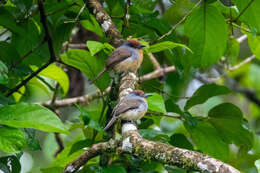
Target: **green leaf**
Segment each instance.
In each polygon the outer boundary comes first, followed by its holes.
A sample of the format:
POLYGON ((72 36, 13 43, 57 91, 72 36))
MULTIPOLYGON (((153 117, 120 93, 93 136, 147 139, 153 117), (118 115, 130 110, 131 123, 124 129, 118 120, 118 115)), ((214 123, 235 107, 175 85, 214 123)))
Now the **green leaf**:
POLYGON ((151 111, 166 113, 166 111, 163 98, 162 97, 162 96, 156 93, 152 93, 152 96, 147 98, 148 108, 151 111))
POLYGON ((3 173, 20 173, 21 169, 21 165, 18 158, 16 156, 12 155, 13 156, 9 156, 1 157, 0 160, 1 165, 0 166, 0 173, 1 171, 1 170, 5 172, 3 173), (3 168, 4 166, 5 170, 3 168))
POLYGON ((188 139, 184 135, 180 133, 175 133, 177 134, 173 134, 170 138, 170 139, 169 143, 174 146, 187 149, 192 150, 193 150, 193 146, 188 139))
POLYGON ((67 130, 65 126, 58 117, 57 115, 48 109, 42 106, 36 104, 28 103, 19 103, 17 104, 0 107, 0 124, 6 125, 14 127, 29 128, 33 128, 44 131, 48 132, 52 132, 67 133, 67 130))
POLYGON ((233 38, 229 38, 231 39, 228 39, 227 44, 227 50, 226 48, 225 56, 230 64, 234 64, 238 61, 237 60, 239 53, 240 49, 240 45, 237 40, 238 39, 233 38))
POLYGON ((253 36, 253 35, 249 33, 247 34, 248 38, 248 42, 250 49, 252 52, 256 57, 256 58, 260 59, 260 36, 253 36))
POLYGON ((258 93, 260 90, 260 66, 256 64, 251 64, 250 67, 248 75, 248 87, 249 85, 251 89, 252 88, 256 90, 258 93))
POLYGON ((163 42, 162 42, 152 45, 147 49, 148 51, 149 52, 154 53, 166 50, 172 49, 179 46, 184 48, 191 52, 192 52, 186 45, 178 43, 176 43, 169 41, 165 41, 163 42))
POLYGON ((260 173, 260 159, 259 159, 255 161, 255 165, 257 169, 258 173, 260 173))
POLYGON ((50 65, 38 74, 49 78, 50 78, 58 82, 63 90, 64 94, 64 95, 68 92, 69 86, 69 79, 66 73, 59 67, 53 64, 50 65))
POLYGON ((229 152, 229 147, 227 143, 225 143, 219 135, 218 131, 209 123, 201 121, 198 121, 197 124, 198 125, 194 128, 189 126, 188 124, 184 123, 185 127, 191 135, 191 138, 198 148, 198 149, 203 151, 203 153, 208 154, 213 157, 223 160, 227 160, 229 152))
POLYGON ((62 152, 60 152, 57 156, 55 160, 52 164, 53 167, 64 167, 69 163, 76 159, 78 156, 84 152, 84 149, 80 149, 75 152, 71 153, 70 151, 71 151, 74 144, 80 140, 83 140, 78 138, 77 139, 66 146, 62 152))
POLYGON ((164 133, 164 132, 152 129, 143 129, 139 130, 139 131, 142 137, 149 140, 158 141, 166 143, 169 141, 169 136, 164 133))
POLYGON ((209 98, 220 95, 228 94, 232 91, 230 89, 224 86, 217 85, 213 83, 211 84, 206 84, 202 86, 198 89, 195 92, 189 100, 188 99, 184 109, 187 110, 194 106, 194 105, 201 104, 207 101, 209 98))
POLYGON ((102 173, 127 173, 124 167, 117 165, 111 165, 109 166, 108 166, 102 169, 102 173))
MULTIPOLYGON (((88 51, 84 50, 76 49, 72 49, 74 50, 67 50, 69 51, 65 54, 61 55, 61 58, 63 62, 76 68, 83 72, 85 75, 91 79, 92 79, 102 70, 105 65, 105 60, 103 57, 99 57, 91 56, 91 55, 88 51)), ((110 79, 108 73, 104 73, 95 83, 96 86, 103 91, 105 89, 108 87, 110 79)))
POLYGON ((189 38, 189 46, 193 52, 193 54, 189 54, 189 59, 187 63, 195 67, 201 67, 205 68, 210 66, 216 63, 223 55, 226 48, 227 34, 227 25, 225 19, 219 11, 213 6, 206 3, 203 3, 199 9, 193 11, 186 21, 184 25, 184 29, 185 33, 189 38))
POLYGON ((30 149, 34 151, 39 150, 41 150, 41 147, 39 142, 35 137, 36 130, 34 129, 30 129, 26 128, 24 129, 25 133, 24 132, 26 140, 27 145, 29 148, 30 149))
POLYGON ((221 136, 227 143, 231 143, 233 142, 238 146, 242 146, 246 148, 248 150, 253 147, 252 146, 253 140, 253 136, 243 121, 243 115, 240 109, 236 106, 230 103, 225 103, 218 105, 211 109, 208 114, 209 119, 208 120, 217 130, 218 132, 221 136))
POLYGON ((84 20, 80 21, 80 24, 86 29, 95 33, 99 36, 102 37, 103 35, 103 34, 102 30, 100 26, 93 15, 90 14, 90 19, 88 20, 84 20))
POLYGON ((93 120, 92 118, 86 110, 81 107, 77 105, 77 107, 80 111, 81 113, 80 117, 81 117, 84 123, 84 125, 86 125, 100 132, 104 132, 102 133, 106 132, 101 127, 98 122, 98 121, 93 120))
POLYGON ((179 105, 178 105, 175 103, 174 102, 172 99, 168 99, 165 103, 166 108, 167 112, 173 112, 178 114, 181 115, 183 114, 183 112, 180 108, 179 105))
POLYGON ((0 84, 7 84, 8 82, 8 69, 6 65, 0 60, 0 84))
POLYGON ((20 151, 26 144, 26 143, 25 139, 24 134, 20 129, 8 127, 1 127, 0 130, 0 149, 5 152, 10 153, 20 152, 20 151))
POLYGON ((105 47, 104 46, 102 43, 95 41, 87 41, 87 43, 86 43, 91 55, 92 56, 93 56, 105 47))
POLYGON ((252 1, 250 0, 234 0, 234 2, 237 7, 239 11, 239 15, 245 8, 247 8, 240 17, 239 19, 248 25, 251 29, 253 28, 257 29, 258 33, 260 32, 260 20, 259 22, 260 15, 259 10, 260 12, 260 2, 259 0, 253 1, 248 7, 248 4, 252 1))

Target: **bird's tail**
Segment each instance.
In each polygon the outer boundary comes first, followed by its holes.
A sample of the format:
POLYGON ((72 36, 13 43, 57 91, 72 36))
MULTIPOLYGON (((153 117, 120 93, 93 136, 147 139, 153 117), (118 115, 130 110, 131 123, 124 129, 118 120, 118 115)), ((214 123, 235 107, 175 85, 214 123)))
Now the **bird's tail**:
POLYGON ((117 119, 116 117, 112 117, 112 118, 105 127, 104 129, 105 131, 109 129, 111 126, 111 124, 112 126, 117 119))
POLYGON ((92 84, 104 73, 107 69, 105 66, 102 71, 98 73, 96 77, 90 81, 90 84, 92 84))

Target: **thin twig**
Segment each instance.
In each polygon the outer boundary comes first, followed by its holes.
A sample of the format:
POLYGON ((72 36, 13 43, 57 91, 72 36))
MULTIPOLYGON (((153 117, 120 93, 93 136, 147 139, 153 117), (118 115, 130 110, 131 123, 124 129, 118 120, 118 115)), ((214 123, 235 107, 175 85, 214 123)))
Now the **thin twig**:
POLYGON ((241 43, 245 40, 247 39, 247 35, 245 34, 237 38, 237 40, 240 44, 241 43))
POLYGON ((45 39, 47 40, 48 44, 49 51, 50 55, 50 59, 53 63, 56 59, 55 54, 53 46, 52 38, 51 38, 47 23, 47 17, 46 17, 43 5, 43 0, 38 0, 38 4, 39 8, 41 21, 44 29, 45 35, 45 39))
POLYGON ((227 70, 232 71, 233 71, 239 68, 245 64, 249 62, 255 58, 255 55, 252 55, 250 56, 238 64, 234 66, 228 68, 230 69, 227 70))
POLYGON ((155 69, 160 69, 161 67, 159 63, 152 53, 148 53, 148 57, 149 57, 155 69))
POLYGON ((9 91, 6 95, 6 97, 8 97, 13 94, 13 93, 17 91, 23 86, 27 84, 27 82, 28 82, 39 73, 44 69, 48 67, 51 63, 53 63, 52 61, 48 61, 48 62, 34 72, 28 77, 25 79, 18 85, 14 88, 9 91))
POLYGON ((167 36, 169 36, 177 27, 179 25, 186 20, 186 19, 192 12, 198 5, 199 7, 199 4, 203 1, 201 0, 199 1, 198 1, 188 13, 176 24, 165 34, 158 38, 157 40, 160 40, 167 36))
POLYGON ((79 18, 80 16, 83 12, 86 6, 86 3, 84 3, 84 5, 82 7, 74 20, 66 21, 63 22, 66 23, 75 23, 79 21, 79 18))
POLYGON ((169 73, 170 72, 175 71, 175 66, 168 66, 170 67, 161 68, 156 70, 152 72, 147 74, 140 77, 139 80, 141 82, 148 80, 149 80, 160 77, 161 76, 165 74, 165 73, 169 73))
POLYGON ((251 0, 247 5, 239 14, 233 21, 234 22, 235 22, 241 17, 239 16, 243 16, 242 15, 250 6, 253 2, 255 0, 251 0))
POLYGON ((158 112, 147 112, 146 115, 153 116, 151 115, 162 116, 172 118, 174 118, 182 120, 183 118, 180 116, 175 116, 171 115, 158 112))

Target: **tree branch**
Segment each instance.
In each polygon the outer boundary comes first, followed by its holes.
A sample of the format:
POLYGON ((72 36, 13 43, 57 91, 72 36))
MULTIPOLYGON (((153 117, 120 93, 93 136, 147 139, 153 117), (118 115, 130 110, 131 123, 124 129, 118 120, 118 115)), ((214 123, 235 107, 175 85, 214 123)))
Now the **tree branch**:
POLYGON ((236 22, 242 15, 250 6, 253 2, 255 0, 251 0, 247 5, 239 14, 233 21, 234 22, 236 22))
POLYGON ((48 61, 48 62, 34 72, 28 77, 25 79, 19 84, 14 88, 9 91, 6 95, 6 97, 8 97, 13 94, 13 93, 17 91, 23 86, 27 84, 27 82, 28 82, 39 73, 44 69, 48 67, 52 62, 53 61, 48 61))
POLYGON ((152 53, 148 53, 148 57, 149 57, 155 69, 160 69, 161 67, 159 63, 152 53))
POLYGON ((50 59, 53 63, 56 59, 55 54, 53 46, 52 37, 51 38, 47 23, 47 19, 43 5, 43 1, 42 0, 38 0, 38 4, 40 13, 40 18, 44 29, 45 35, 45 39, 47 40, 48 44, 49 51, 50 55, 50 59))
POLYGON ((245 64, 249 62, 255 58, 255 55, 254 54, 248 57, 244 60, 238 64, 234 66, 228 68, 229 71, 233 71, 239 68, 245 64))
POLYGON ((170 67, 161 68, 156 70, 152 72, 147 74, 140 77, 139 80, 141 82, 149 80, 160 77, 161 76, 165 74, 165 73, 169 73, 170 72, 175 71, 175 66, 168 66, 170 67))
POLYGON ((159 142, 150 141, 142 138, 138 132, 136 127, 132 123, 128 123, 123 125, 122 130, 122 134, 124 139, 122 143, 122 150, 128 153, 133 154, 145 160, 152 160, 160 162, 166 164, 176 166, 183 168, 187 170, 193 170, 202 172, 221 173, 239 173, 239 171, 229 165, 224 163, 209 156, 201 153, 184 149, 179 148, 172 146, 159 142))
POLYGON ((99 143, 95 144, 90 148, 88 149, 78 157, 72 162, 66 166, 66 167, 63 173, 74 173, 78 171, 81 166, 85 165, 85 163, 92 158, 93 158, 105 152, 112 153, 110 152, 115 152, 118 145, 118 142, 112 139, 110 141, 106 142, 99 143))
POLYGON ((123 38, 122 36, 117 29, 111 19, 111 18, 106 12, 100 3, 96 0, 89 0, 89 1, 93 8, 94 8, 93 13, 94 14, 96 19, 101 26, 103 30, 109 39, 112 44, 116 47, 117 47, 123 43, 123 38))
POLYGON ((41 105, 46 107, 50 107, 52 106, 56 108, 58 107, 62 107, 71 106, 75 104, 82 104, 86 105, 90 103, 90 102, 94 100, 102 97, 102 95, 106 95, 110 91, 110 87, 108 87, 102 94, 98 89, 96 92, 82 96, 78 97, 71 98, 59 100, 55 100, 52 105, 50 101, 42 103, 41 104, 41 105))

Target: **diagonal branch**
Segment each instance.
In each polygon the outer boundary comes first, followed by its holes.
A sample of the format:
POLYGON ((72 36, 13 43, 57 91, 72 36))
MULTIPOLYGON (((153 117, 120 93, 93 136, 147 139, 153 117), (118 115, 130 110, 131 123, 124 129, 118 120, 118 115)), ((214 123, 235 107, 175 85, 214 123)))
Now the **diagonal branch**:
POLYGON ((99 143, 95 144, 90 148, 88 149, 78 157, 72 162, 66 166, 63 173, 74 173, 78 171, 81 166, 85 165, 85 163, 92 158, 93 158, 105 152, 115 152, 118 145, 118 142, 114 140, 111 139, 110 141, 106 142, 99 143))
POLYGON ((122 149, 123 151, 137 156, 145 160, 152 160, 160 162, 164 164, 181 167, 187 169, 185 170, 190 170, 203 172, 222 173, 239 173, 239 171, 229 165, 224 163, 209 156, 201 153, 185 149, 178 148, 170 145, 159 142, 150 141, 142 138, 138 132, 136 127, 132 123, 128 123, 123 125, 122 130, 122 134, 124 139, 122 143, 122 149))
POLYGON ((250 6, 253 2, 255 0, 251 0, 247 5, 239 14, 233 21, 234 22, 236 22, 242 15, 250 6))
POLYGON ((30 76, 25 79, 19 84, 14 88, 9 91, 6 95, 6 97, 8 97, 13 94, 13 93, 17 91, 23 86, 27 84, 27 82, 28 82, 34 77, 38 75, 38 73, 39 73, 44 69, 48 67, 52 62, 53 61, 49 61, 41 67, 30 75, 30 76))
POLYGON ((187 14, 176 24, 165 34, 158 38, 157 40, 160 40, 167 36, 169 36, 177 27, 178 26, 185 21, 188 16, 192 13, 195 8, 199 6, 199 5, 202 1, 203 0, 199 0, 187 14))
POLYGON ((93 12, 97 21, 101 25, 103 30, 109 39, 112 44, 116 47, 117 47, 122 44, 123 40, 123 38, 119 31, 117 29, 112 21, 111 17, 107 14, 102 5, 96 0, 89 0, 90 3, 94 9, 93 12))
POLYGON ((51 38, 50 34, 47 23, 47 19, 43 5, 43 1, 42 0, 38 0, 38 4, 40 13, 40 18, 44 29, 45 35, 45 39, 47 40, 48 44, 48 46, 50 54, 50 59, 53 63, 56 60, 55 53, 54 51, 52 37, 51 38))

